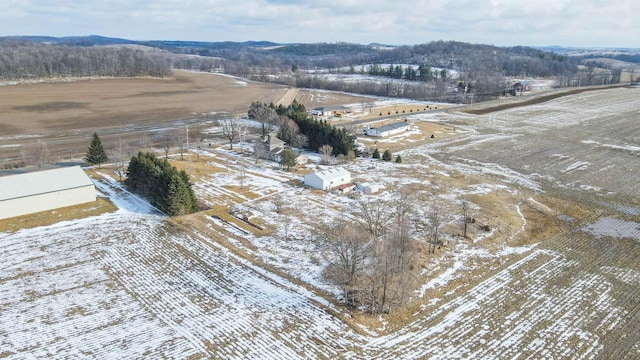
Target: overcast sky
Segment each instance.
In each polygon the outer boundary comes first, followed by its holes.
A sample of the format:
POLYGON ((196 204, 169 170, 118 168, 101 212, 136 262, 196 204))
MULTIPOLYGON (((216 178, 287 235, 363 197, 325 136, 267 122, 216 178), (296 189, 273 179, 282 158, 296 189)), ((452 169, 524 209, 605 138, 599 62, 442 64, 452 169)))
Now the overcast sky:
POLYGON ((501 46, 516 45, 538 46, 553 45, 587 47, 623 47, 640 48, 640 0, 415 0, 411 1, 371 0, 84 0, 0 0, 0 36, 19 35, 78 36, 90 34, 139 40, 175 40, 230 41, 265 40, 282 43, 299 42, 349 42, 365 44, 376 42, 395 45, 428 43, 437 40, 452 40, 501 46))

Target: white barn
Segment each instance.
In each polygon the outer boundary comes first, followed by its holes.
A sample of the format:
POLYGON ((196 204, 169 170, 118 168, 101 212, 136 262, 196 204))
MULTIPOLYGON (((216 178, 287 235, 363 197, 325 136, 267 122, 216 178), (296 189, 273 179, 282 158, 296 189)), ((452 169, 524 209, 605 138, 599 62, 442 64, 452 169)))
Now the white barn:
POLYGON ((404 132, 410 130, 411 126, 408 122, 399 122, 398 123, 394 123, 382 126, 378 128, 368 128, 364 130, 364 134, 368 136, 384 137, 404 132))
POLYGON ((0 219, 4 219, 69 206, 95 201, 96 197, 95 187, 92 181, 79 166, 48 170, 0 177, 0 219))
POLYGON ((341 167, 336 167, 308 174, 304 176, 304 184, 316 189, 329 190, 351 182, 351 174, 345 169, 341 167))

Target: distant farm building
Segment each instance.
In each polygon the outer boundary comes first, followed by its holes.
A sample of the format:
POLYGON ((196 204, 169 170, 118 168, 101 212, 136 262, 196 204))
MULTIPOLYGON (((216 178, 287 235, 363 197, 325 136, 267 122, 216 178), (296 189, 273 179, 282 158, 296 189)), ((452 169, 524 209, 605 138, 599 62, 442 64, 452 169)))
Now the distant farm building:
POLYGON ((336 167, 305 175, 304 178, 304 184, 316 189, 327 190, 339 187, 343 185, 351 183, 351 174, 345 169, 340 167, 336 167))
POLYGON ((317 107, 311 110, 311 115, 325 117, 340 117, 347 113, 351 113, 351 109, 348 107, 340 105, 332 106, 317 107))
POLYGON ((384 137, 389 136, 408 131, 411 127, 410 123, 404 122, 397 122, 399 123, 394 123, 382 126, 378 128, 364 128, 364 134, 368 136, 380 137, 384 137))
POLYGON ((0 177, 0 219, 4 219, 14 217, 95 201, 96 197, 95 187, 92 181, 79 166, 69 167, 0 177))

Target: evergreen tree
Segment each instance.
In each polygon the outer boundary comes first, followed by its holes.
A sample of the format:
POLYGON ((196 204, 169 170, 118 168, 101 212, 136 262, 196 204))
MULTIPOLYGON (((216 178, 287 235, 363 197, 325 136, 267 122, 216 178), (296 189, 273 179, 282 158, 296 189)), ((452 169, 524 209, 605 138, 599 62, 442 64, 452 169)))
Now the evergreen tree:
POLYGON ((153 154, 139 152, 137 156, 132 157, 127 170, 127 177, 125 184, 128 190, 138 194, 148 199, 151 204, 169 215, 182 215, 197 211, 198 207, 196 198, 188 175, 183 171, 179 171, 165 159, 161 160, 156 158, 153 154))
POLYGON ((430 66, 425 63, 421 63, 418 68, 418 76, 419 80, 424 81, 428 81, 432 80, 433 76, 432 75, 432 70, 430 66))
POLYGON ((376 159, 380 159, 380 154, 378 149, 376 148, 373 153, 372 156, 372 158, 376 159))
POLYGON ((189 183, 185 182, 184 178, 178 171, 173 171, 169 177, 169 179, 164 196, 164 206, 168 214, 173 215, 185 215, 197 210, 197 205, 194 200, 195 199, 189 183))
POLYGON ((296 159, 297 155, 295 153, 291 148, 287 147, 282 151, 281 156, 280 165, 288 171, 296 165, 296 159))
POLYGON ((405 79, 410 80, 416 80, 417 78, 417 73, 415 69, 411 66, 408 66, 405 70, 404 75, 405 79))
POLYGON ((397 155, 396 160, 395 158, 395 163, 402 163, 402 160, 400 155, 397 155))
POLYGON ((387 149, 383 154, 383 156, 382 157, 384 161, 391 161, 392 157, 392 156, 391 152, 387 149))
POLYGON ((107 155, 103 146, 100 138, 97 133, 94 132, 92 140, 90 146, 87 151, 85 158, 87 162, 93 165, 97 165, 100 169, 102 163, 106 162, 108 159, 107 155))

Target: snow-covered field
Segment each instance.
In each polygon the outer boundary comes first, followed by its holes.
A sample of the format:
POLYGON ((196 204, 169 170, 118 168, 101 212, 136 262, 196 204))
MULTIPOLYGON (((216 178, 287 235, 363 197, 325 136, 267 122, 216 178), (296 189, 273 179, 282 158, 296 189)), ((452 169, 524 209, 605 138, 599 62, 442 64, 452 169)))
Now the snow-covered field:
MULTIPOLYGON (((423 186, 441 191, 432 201, 448 204, 462 195, 492 197, 501 194, 525 198, 507 211, 522 222, 508 235, 499 220, 478 214, 479 219, 494 221, 490 234, 474 233, 474 241, 455 241, 440 261, 425 268, 424 284, 415 296, 425 297, 425 306, 407 319, 407 327, 381 335, 368 328, 352 328, 333 314, 343 310, 313 291, 256 265, 208 236, 168 221, 143 201, 123 191, 106 175, 96 184, 121 209, 115 213, 0 235, 0 358, 152 358, 288 359, 503 358, 526 359, 553 358, 640 358, 640 263, 640 222, 637 209, 638 126, 638 90, 615 89, 616 108, 594 95, 572 96, 529 107, 476 116, 456 112, 416 115, 411 121, 434 121, 456 125, 457 136, 401 152, 404 164, 362 161, 346 166, 357 178, 386 186, 379 198, 391 197, 390 190, 403 185, 423 186), (521 210, 525 202, 543 211, 552 211, 536 200, 536 194, 565 190, 579 191, 611 212, 585 220, 583 226, 533 246, 490 246, 491 239, 500 235, 515 240, 529 226, 521 210), (446 186, 457 172, 486 180, 459 188, 446 186), (485 269, 478 282, 474 277, 472 270, 485 269), (627 200, 618 203, 615 194, 627 195, 627 200), (608 114, 619 110, 627 120, 608 114)), ((220 147, 199 155, 225 169, 200 178, 195 191, 212 206, 226 205, 250 216, 261 217, 276 230, 271 236, 255 236, 206 216, 208 227, 289 276, 331 293, 333 288, 322 281, 320 274, 324 260, 314 244, 311 223, 340 214, 355 203, 347 197, 313 192, 296 185, 299 176, 266 165, 256 166, 251 157, 220 147), (286 197, 289 212, 275 213, 274 198, 286 197)))
POLYGON ((191 235, 172 225, 126 194, 112 190, 111 194, 122 209, 116 213, 0 236, 0 251, 4 260, 0 282, 1 303, 0 354, 7 357, 176 358, 200 357, 281 359, 286 358, 499 358, 507 357, 592 358, 604 349, 603 339, 631 314, 614 295, 614 287, 639 288, 640 272, 611 266, 595 271, 584 270, 581 263, 553 250, 534 249, 526 256, 454 300, 446 303, 398 332, 379 337, 359 335, 323 309, 331 304, 282 278, 255 267, 201 236, 191 235))

